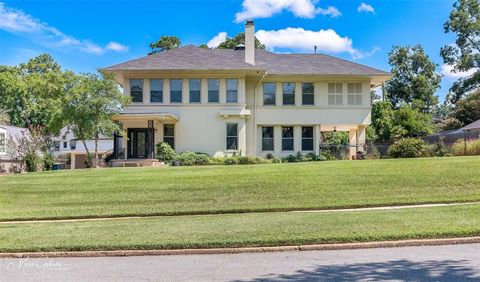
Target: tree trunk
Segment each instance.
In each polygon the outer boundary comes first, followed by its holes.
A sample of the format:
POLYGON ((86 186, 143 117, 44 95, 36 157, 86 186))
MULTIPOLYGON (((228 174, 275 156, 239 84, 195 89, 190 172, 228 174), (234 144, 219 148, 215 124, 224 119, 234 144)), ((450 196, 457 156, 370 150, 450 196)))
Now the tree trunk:
POLYGON ((83 144, 87 154, 86 158, 87 162, 87 167, 89 163, 91 166, 93 163, 88 147, 85 140, 81 140, 83 144))
POLYGON ((95 168, 99 168, 98 150, 98 144, 99 136, 97 133, 95 136, 95 150, 94 148, 95 152, 94 161, 95 161, 94 166, 95 168))

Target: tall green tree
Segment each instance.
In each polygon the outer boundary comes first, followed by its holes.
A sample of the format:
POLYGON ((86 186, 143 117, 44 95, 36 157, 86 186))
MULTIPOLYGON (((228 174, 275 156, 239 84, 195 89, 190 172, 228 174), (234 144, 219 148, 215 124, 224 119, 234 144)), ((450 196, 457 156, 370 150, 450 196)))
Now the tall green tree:
POLYGON ((480 90, 459 100, 456 105, 454 110, 453 117, 457 119, 461 124, 463 126, 473 122, 480 119, 480 90))
POLYGON ((60 66, 49 54, 43 54, 31 59, 27 62, 14 67, 0 66, 0 111, 5 112, 8 116, 10 123, 15 126, 28 128, 32 134, 39 134, 43 136, 56 135, 64 125, 63 120, 62 106, 68 95, 72 85, 73 73, 68 71, 62 71, 60 66))
POLYGON ((64 107, 64 115, 68 122, 70 128, 78 140, 81 140, 86 150, 88 158, 88 163, 95 167, 99 167, 98 150, 98 142, 101 136, 111 136, 120 130, 118 124, 113 121, 112 117, 122 111, 123 107, 127 104, 128 100, 120 91, 112 75, 101 72, 98 74, 83 74, 79 75, 73 88, 72 93, 64 107), (94 152, 90 152, 86 143, 87 140, 94 140, 94 152))
POLYGON ((446 33, 450 32, 455 33, 456 37, 455 44, 445 45, 440 51, 445 63, 453 67, 454 72, 465 72, 474 70, 474 74, 460 79, 454 83, 450 90, 449 99, 452 103, 455 103, 468 93, 480 88, 480 2, 477 0, 457 0, 454 4, 448 20, 444 25, 444 29, 446 33))
MULTIPOLYGON (((245 34, 244 32, 240 32, 234 37, 233 38, 227 37, 225 41, 219 44, 220 45, 216 48, 223 49, 233 49, 237 46, 241 44, 245 44, 245 34)), ((255 48, 258 49, 264 49, 267 47, 263 44, 255 37, 255 48)))
POLYGON ((157 41, 150 43, 151 53, 150 51, 149 55, 152 54, 162 52, 173 49, 178 48, 181 46, 181 42, 179 38, 175 36, 161 36, 157 41))
POLYGON ((378 142, 388 142, 391 140, 391 136, 393 125, 393 108, 390 102, 386 101, 380 101, 372 104, 371 116, 372 122, 371 126, 374 128, 378 142))
POLYGON ((393 76, 388 82, 386 86, 388 97, 397 110, 404 104, 408 104, 418 109, 423 112, 430 112, 434 106, 438 104, 438 97, 434 95, 435 91, 439 88, 441 79, 439 74, 435 71, 437 65, 430 60, 420 45, 417 45, 412 47, 408 46, 401 47, 396 45, 389 54, 389 62, 392 67, 393 76))

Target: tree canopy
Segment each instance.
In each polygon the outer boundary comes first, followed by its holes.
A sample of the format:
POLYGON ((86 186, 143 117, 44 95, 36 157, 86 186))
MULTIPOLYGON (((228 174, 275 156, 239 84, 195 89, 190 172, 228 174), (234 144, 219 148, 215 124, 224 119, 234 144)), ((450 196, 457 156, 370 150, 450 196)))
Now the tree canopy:
MULTIPOLYGON (((245 34, 244 32, 240 32, 234 37, 233 38, 227 37, 226 40, 219 44, 218 49, 233 49, 237 46, 241 44, 245 44, 245 34)), ((267 47, 263 44, 255 37, 255 48, 258 49, 264 49, 267 47)))
POLYGON ((151 53, 150 51, 149 55, 152 54, 162 52, 176 48, 180 47, 181 46, 181 42, 179 38, 175 36, 161 36, 160 39, 154 42, 150 43, 151 53))
POLYGON ((438 97, 434 95, 435 91, 440 87, 440 76, 435 70, 437 65, 431 61, 424 51, 422 47, 418 45, 411 47, 407 45, 406 47, 395 46, 389 54, 389 62, 392 68, 393 77, 387 82, 386 89, 390 100, 395 108, 398 109, 404 104, 408 104, 424 112, 430 112, 434 106, 438 104, 438 97))
POLYGON ((454 83, 450 90, 448 99, 453 103, 455 103, 468 93, 480 88, 480 2, 477 0, 457 0, 454 4, 448 20, 444 25, 444 29, 446 33, 450 32, 455 33, 456 37, 455 44, 447 45, 441 48, 441 54, 445 63, 453 67, 453 71, 458 72, 462 72, 475 71, 471 75, 460 79, 454 83))
POLYGON ((64 125, 63 117, 62 106, 68 95, 71 88, 74 76, 73 72, 67 71, 62 71, 60 66, 50 55, 42 54, 18 66, 10 67, 4 66, 0 67, 0 111, 6 113, 11 124, 15 126, 28 128, 31 133, 37 133, 45 136, 57 134, 64 125))

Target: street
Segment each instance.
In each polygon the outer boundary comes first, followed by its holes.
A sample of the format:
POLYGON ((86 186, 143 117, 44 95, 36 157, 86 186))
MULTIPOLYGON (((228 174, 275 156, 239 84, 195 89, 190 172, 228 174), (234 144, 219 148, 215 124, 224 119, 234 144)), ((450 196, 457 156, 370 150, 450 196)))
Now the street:
POLYGON ((366 249, 331 251, 318 251, 201 255, 130 257, 66 258, 18 259, 0 259, 0 281, 135 281, 283 281, 289 280, 306 281, 398 280, 435 281, 480 281, 480 243, 470 245, 459 245, 366 249))

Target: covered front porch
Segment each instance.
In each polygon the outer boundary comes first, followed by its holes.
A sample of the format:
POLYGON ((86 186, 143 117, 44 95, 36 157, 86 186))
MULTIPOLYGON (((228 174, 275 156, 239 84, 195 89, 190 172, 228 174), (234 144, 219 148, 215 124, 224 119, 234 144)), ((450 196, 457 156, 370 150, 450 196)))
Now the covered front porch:
POLYGON ((168 142, 174 149, 175 145, 175 127, 179 119, 175 115, 168 113, 149 113, 135 114, 130 113, 117 115, 113 119, 119 122, 122 131, 114 136, 114 145, 112 159, 112 165, 119 166, 146 166, 150 165, 154 166, 153 162, 158 161, 156 158, 156 144, 162 142, 168 142))

